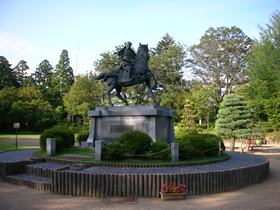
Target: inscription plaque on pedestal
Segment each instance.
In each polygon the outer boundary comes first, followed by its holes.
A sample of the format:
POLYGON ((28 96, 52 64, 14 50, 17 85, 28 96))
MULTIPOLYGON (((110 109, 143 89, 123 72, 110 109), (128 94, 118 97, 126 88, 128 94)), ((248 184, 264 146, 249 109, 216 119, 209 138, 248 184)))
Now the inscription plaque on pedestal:
POLYGON ((123 133, 128 132, 134 130, 134 126, 132 125, 110 125, 110 133, 123 133))

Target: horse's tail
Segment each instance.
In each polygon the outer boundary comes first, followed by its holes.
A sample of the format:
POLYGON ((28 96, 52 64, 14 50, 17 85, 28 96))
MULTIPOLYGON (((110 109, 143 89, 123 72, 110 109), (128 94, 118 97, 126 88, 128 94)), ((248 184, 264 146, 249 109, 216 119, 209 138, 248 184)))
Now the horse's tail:
POLYGON ((105 78, 105 77, 107 73, 108 72, 104 72, 102 73, 98 76, 93 79, 99 80, 105 78))

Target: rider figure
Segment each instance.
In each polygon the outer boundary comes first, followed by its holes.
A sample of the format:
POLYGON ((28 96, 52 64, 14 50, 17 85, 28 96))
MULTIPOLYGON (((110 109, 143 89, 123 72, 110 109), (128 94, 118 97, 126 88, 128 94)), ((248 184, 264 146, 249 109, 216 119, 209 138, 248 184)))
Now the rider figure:
POLYGON ((134 60, 136 56, 135 52, 131 49, 131 42, 128 41, 124 43, 126 45, 120 51, 113 53, 116 54, 117 54, 119 59, 122 59, 122 61, 118 70, 122 70, 122 74, 120 80, 124 82, 129 81, 132 79, 131 75, 132 73, 133 65, 132 61, 134 60))

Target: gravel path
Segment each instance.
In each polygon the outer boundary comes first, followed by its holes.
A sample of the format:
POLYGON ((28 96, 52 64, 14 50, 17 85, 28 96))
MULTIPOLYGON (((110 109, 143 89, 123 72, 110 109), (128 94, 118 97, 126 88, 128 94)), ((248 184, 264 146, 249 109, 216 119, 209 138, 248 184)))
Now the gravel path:
POLYGON ((0 153, 0 161, 5 162, 12 162, 26 160, 30 160, 30 158, 34 152, 38 150, 39 149, 29 149, 27 150, 17 150, 11 151, 0 153))
MULTIPOLYGON (((225 170, 239 168, 257 165, 266 162, 266 159, 258 156, 252 155, 245 153, 240 153, 226 152, 230 155, 230 159, 226 161, 211 164, 196 166, 174 167, 152 168, 127 168, 105 167, 93 167, 87 168, 79 172, 87 173, 106 174, 112 173, 117 174, 159 174, 163 173, 167 174, 188 173, 204 172, 225 170)), ((6 162, 10 162, 22 160, 29 160, 33 153, 36 149, 30 150, 19 150, 1 153, 0 156, 0 161, 6 162)), ((53 164, 47 163, 37 163, 36 165, 37 167, 57 169, 63 167, 62 165, 53 164)))

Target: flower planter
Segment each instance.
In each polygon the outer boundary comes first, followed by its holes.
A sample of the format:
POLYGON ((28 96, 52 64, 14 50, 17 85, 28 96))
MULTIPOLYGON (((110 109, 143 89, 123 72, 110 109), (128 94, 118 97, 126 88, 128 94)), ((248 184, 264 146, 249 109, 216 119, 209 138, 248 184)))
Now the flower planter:
POLYGON ((186 194, 187 193, 169 193, 171 194, 167 193, 164 193, 160 192, 161 196, 161 199, 164 200, 179 200, 184 199, 184 198, 186 194))

